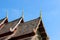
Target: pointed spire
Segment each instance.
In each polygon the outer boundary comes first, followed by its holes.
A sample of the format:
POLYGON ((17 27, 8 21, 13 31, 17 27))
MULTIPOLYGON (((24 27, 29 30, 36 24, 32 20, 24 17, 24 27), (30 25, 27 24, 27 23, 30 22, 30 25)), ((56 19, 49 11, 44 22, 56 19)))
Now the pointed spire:
POLYGON ((22 10, 22 18, 24 18, 24 10, 22 10))
POLYGON ((8 18, 8 11, 6 11, 6 18, 8 18))
POLYGON ((40 18, 42 21, 42 11, 40 11, 40 18))

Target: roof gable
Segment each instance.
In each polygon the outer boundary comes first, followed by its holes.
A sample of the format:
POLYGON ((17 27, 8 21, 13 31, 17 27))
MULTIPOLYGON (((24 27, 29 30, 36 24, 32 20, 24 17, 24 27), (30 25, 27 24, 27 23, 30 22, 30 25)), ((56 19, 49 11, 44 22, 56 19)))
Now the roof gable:
POLYGON ((36 19, 23 23, 22 23, 17 27, 17 31, 15 35, 12 37, 17 37, 23 35, 28 34, 32 32, 33 32, 33 28, 35 28, 36 27, 38 23, 40 18, 36 18, 36 19))
POLYGON ((4 26, 0 31, 0 35, 6 33, 10 32, 10 28, 12 27, 12 28, 18 23, 21 18, 17 19, 11 22, 8 22, 8 24, 4 24, 4 26))

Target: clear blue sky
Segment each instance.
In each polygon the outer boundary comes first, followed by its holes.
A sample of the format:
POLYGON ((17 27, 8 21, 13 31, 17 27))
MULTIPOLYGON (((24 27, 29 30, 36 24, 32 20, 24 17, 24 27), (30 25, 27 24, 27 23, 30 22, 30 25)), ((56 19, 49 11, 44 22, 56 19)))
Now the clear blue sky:
POLYGON ((20 17, 21 17, 22 13, 22 9, 24 9, 24 20, 27 21, 34 19, 38 17, 39 17, 40 13, 40 9, 42 9, 42 20, 43 20, 46 31, 50 39, 51 40, 60 40, 60 0, 0 0, 0 19, 4 18, 6 15, 6 10, 8 10, 8 15, 9 21, 15 20, 16 19, 20 17))

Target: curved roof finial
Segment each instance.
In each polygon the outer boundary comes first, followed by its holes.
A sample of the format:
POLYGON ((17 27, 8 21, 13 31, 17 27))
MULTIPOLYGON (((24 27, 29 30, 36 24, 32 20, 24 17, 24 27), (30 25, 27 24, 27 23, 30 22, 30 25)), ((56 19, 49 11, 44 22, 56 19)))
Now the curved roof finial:
POLYGON ((42 21, 42 10, 40 10, 40 18, 42 21))
POLYGON ((8 11, 6 9, 6 18, 8 18, 8 11))
POLYGON ((22 18, 24 18, 24 10, 22 8, 22 18))

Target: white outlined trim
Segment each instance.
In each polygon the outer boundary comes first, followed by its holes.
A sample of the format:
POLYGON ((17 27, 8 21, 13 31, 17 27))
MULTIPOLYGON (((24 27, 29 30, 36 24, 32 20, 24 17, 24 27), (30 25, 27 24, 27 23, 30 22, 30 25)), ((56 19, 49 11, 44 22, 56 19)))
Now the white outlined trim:
POLYGON ((10 31, 13 32, 18 26, 21 22, 21 20, 24 18, 21 18, 14 28, 10 28, 10 31))
POLYGON ((5 23, 3 22, 5 22, 7 18, 5 18, 0 24, 1 25, 5 23))

